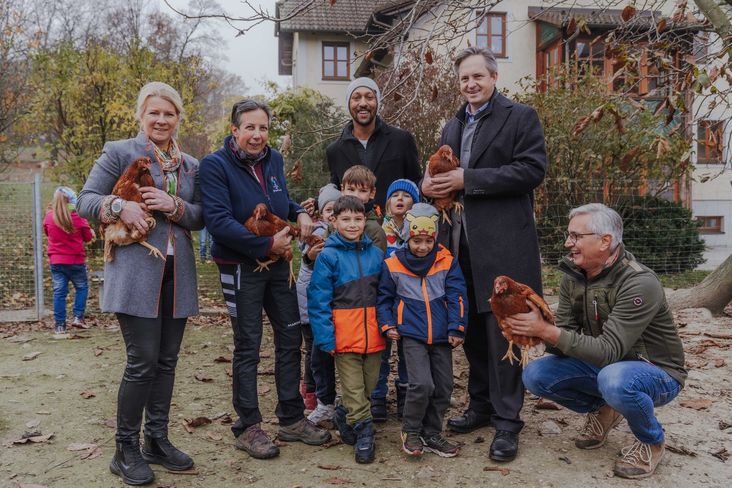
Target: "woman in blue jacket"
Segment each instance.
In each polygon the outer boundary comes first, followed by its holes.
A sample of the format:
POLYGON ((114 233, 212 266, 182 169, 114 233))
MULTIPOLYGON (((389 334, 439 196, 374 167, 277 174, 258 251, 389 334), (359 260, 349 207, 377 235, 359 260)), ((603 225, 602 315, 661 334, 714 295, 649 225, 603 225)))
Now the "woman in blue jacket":
POLYGON ((264 203, 271 212, 283 219, 298 222, 304 237, 311 233, 314 224, 306 212, 288 196, 282 155, 267 145, 271 113, 268 105, 252 100, 243 100, 233 106, 231 117, 232 135, 227 137, 222 148, 203 158, 199 174, 205 224, 213 239, 211 254, 219 269, 223 293, 234 331, 233 382, 233 404, 239 418, 231 428, 236 437, 236 447, 259 459, 271 458, 279 455, 279 449, 259 426, 262 419, 258 404, 257 371, 262 333, 262 308, 266 313, 274 330, 275 354, 275 376, 278 398, 276 410, 280 426, 278 437, 286 441, 301 441, 315 446, 330 440, 329 432, 313 425, 303 416, 304 404, 299 391, 301 331, 296 292, 289 284, 289 264, 281 258, 265 270, 258 269, 257 260, 267 260, 268 255, 280 255, 291 246, 287 227, 272 237, 260 237, 250 232, 244 225, 257 204, 264 203))

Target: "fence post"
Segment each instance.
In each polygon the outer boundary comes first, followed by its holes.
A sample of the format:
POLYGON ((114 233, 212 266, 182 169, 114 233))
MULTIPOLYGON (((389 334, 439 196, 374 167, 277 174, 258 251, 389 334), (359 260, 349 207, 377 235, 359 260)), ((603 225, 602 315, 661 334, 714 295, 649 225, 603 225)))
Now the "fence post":
POLYGON ((43 243, 42 220, 43 216, 42 209, 42 177, 40 173, 34 174, 33 193, 33 218, 34 222, 33 229, 34 265, 35 295, 37 320, 42 320, 45 310, 44 304, 43 281, 43 243))

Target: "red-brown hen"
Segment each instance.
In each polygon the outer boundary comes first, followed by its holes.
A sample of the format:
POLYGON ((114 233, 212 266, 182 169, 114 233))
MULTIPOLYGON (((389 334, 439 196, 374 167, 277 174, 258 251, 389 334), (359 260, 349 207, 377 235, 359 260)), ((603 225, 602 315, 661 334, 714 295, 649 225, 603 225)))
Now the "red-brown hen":
MULTIPOLYGON (((430 177, 459 168, 460 164, 458 158, 454 156, 452 149, 449 145, 442 145, 430 158, 428 164, 428 170, 430 177)), ((442 213, 443 222, 451 222, 449 218, 449 209, 454 208, 457 213, 463 211, 463 205, 456 201, 458 191, 452 191, 449 196, 435 199, 433 203, 437 210, 442 213)))
MULTIPOLYGON (((151 161, 148 157, 136 159, 120 177, 113 188, 112 194, 130 202, 142 203, 143 199, 139 188, 145 186, 156 186, 150 172, 151 161)), ((155 247, 146 242, 146 237, 136 227, 127 225, 120 219, 113 223, 102 225, 102 235, 105 243, 104 248, 104 257, 107 262, 113 261, 113 245, 124 246, 137 243, 149 249, 149 254, 165 260, 165 256, 155 247)), ((156 223, 150 212, 146 212, 145 220, 152 231, 156 223)))
MULTIPOLYGON (((300 236, 300 229, 295 225, 291 224, 269 211, 266 204, 260 202, 255 208, 250 218, 244 224, 247 229, 254 234, 261 237, 271 237, 285 228, 289 227, 288 235, 295 238, 300 236)), ((293 255, 292 250, 289 246, 282 254, 268 254, 269 261, 261 261, 257 260, 258 265, 256 271, 268 270, 269 265, 282 258, 289 262, 290 268, 290 283, 294 282, 294 273, 292 267, 292 263, 293 255)))
POLYGON ((530 312, 530 308, 526 301, 529 300, 538 306, 545 320, 554 323, 554 315, 545 301, 531 287, 513 280, 507 276, 498 276, 494 281, 493 293, 490 299, 491 308, 504 335, 509 342, 509 347, 507 353, 502 359, 508 359, 512 365, 514 359, 520 359, 513 353, 513 344, 515 343, 520 346, 521 350, 520 364, 525 367, 528 362, 528 350, 542 342, 540 338, 524 336, 513 335, 509 326, 505 323, 505 319, 512 315, 530 312))

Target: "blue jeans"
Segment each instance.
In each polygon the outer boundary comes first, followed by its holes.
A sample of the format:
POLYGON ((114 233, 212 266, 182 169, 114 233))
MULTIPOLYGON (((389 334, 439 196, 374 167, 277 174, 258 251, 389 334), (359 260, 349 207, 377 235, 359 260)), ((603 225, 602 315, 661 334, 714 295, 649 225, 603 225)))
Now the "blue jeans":
POLYGON ((88 293, 88 285, 86 264, 50 264, 53 283, 53 293, 54 317, 56 325, 65 326, 66 320, 66 300, 68 293, 68 284, 70 280, 73 284, 75 289, 75 297, 73 309, 73 317, 84 318, 86 304, 88 293))
POLYGON ((654 413, 654 407, 665 405, 674 399, 681 390, 681 384, 662 369, 644 361, 622 361, 600 368, 575 358, 554 356, 547 356, 534 361, 524 368, 523 381, 527 389, 536 395, 549 399, 573 411, 580 413, 592 412, 607 404, 625 417, 631 430, 638 440, 647 444, 661 444, 664 440, 664 432, 654 413))
POLYGON ((200 230, 199 235, 199 248, 200 260, 204 261, 211 258, 210 243, 211 239, 210 235, 205 227, 200 230))
MULTIPOLYGON (((389 362, 391 357, 391 350, 393 341, 387 338, 386 341, 386 347, 382 354, 382 358, 378 381, 376 386, 371 395, 371 399, 386 398, 388 391, 388 379, 390 371, 390 366, 389 362)), ((396 384, 408 385, 408 378, 406 364, 404 360, 402 341, 397 341, 398 363, 396 384)))

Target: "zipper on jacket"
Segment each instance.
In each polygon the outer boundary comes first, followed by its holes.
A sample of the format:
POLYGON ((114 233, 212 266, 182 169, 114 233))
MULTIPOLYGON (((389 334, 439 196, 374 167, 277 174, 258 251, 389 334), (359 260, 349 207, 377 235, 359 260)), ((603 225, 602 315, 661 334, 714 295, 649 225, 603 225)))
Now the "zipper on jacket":
POLYGON ((427 340, 427 344, 432 344, 432 323, 431 310, 429 298, 427 293, 426 282, 425 278, 422 277, 421 285, 423 293, 423 297, 425 302, 428 329, 427 340))
POLYGON ((599 322, 600 316, 599 318, 598 307, 597 297, 595 294, 592 301, 594 309, 594 317, 596 322, 599 322))
MULTIPOLYGON (((368 335, 367 312, 367 307, 368 306, 364 305, 363 310, 365 341, 365 345, 364 354, 368 354, 368 335)), ((361 248, 361 244, 359 241, 356 245, 356 254, 359 272, 359 278, 362 278, 363 278, 363 271, 360 256, 361 248)), ((365 295, 363 288, 363 281, 364 280, 360 279, 362 296, 363 298, 365 295)))

